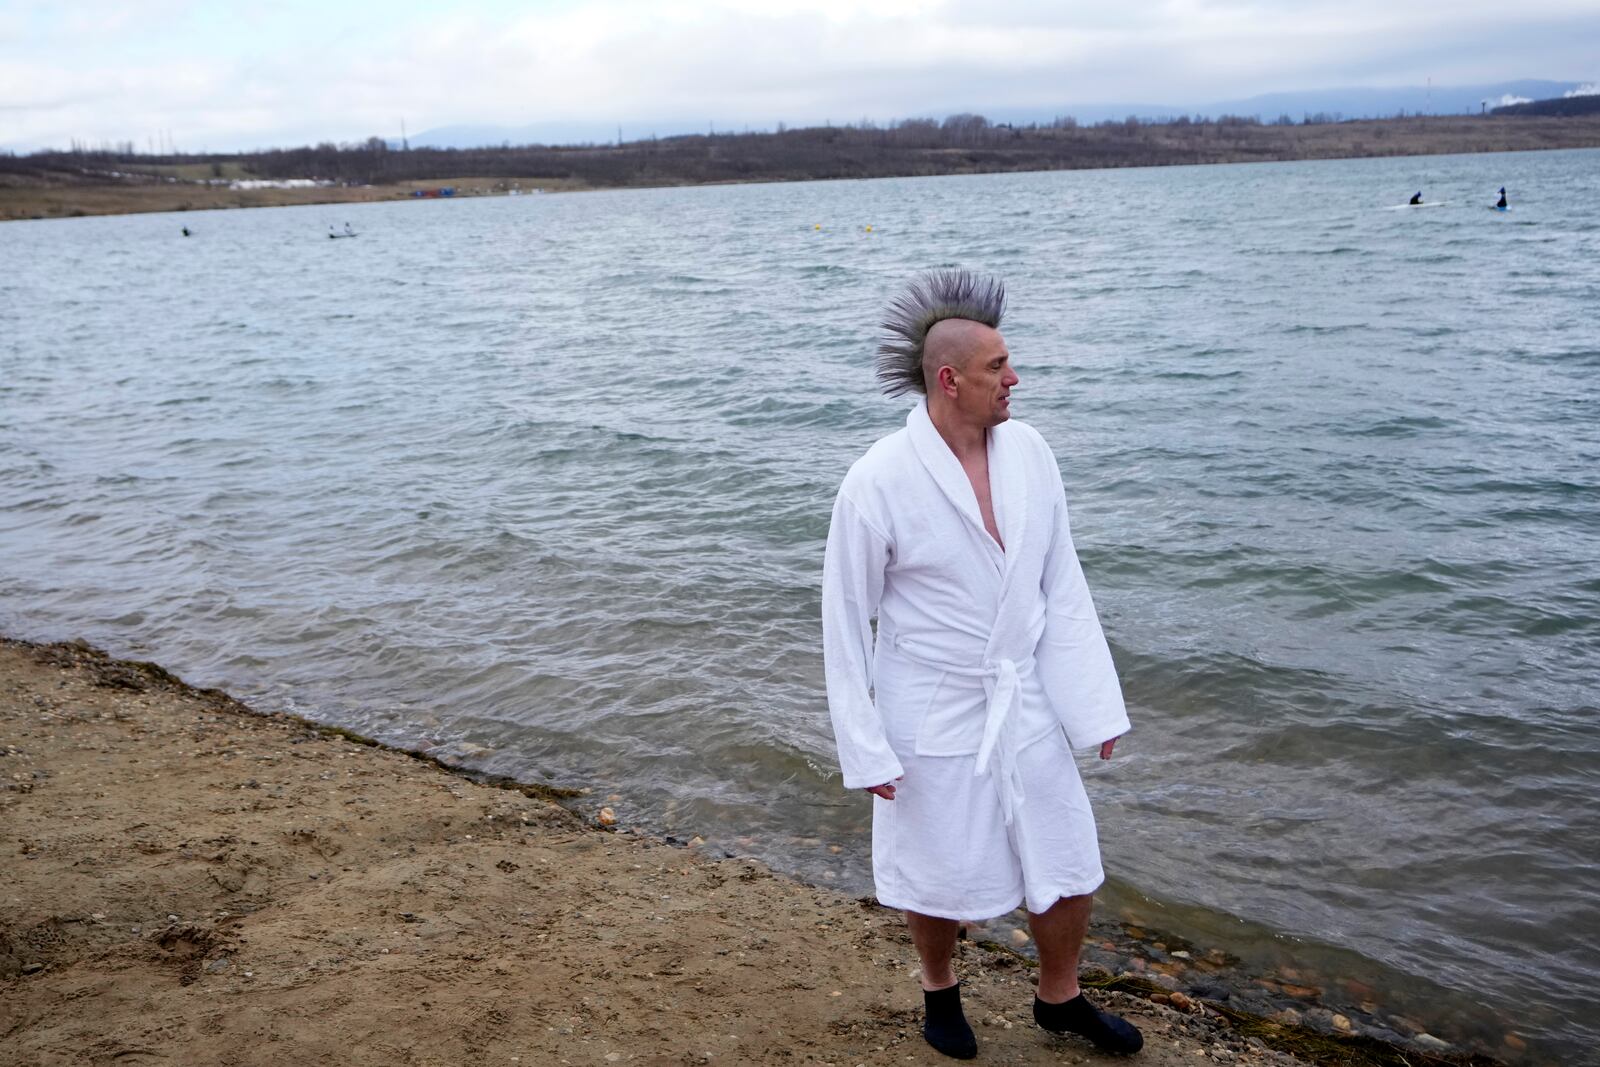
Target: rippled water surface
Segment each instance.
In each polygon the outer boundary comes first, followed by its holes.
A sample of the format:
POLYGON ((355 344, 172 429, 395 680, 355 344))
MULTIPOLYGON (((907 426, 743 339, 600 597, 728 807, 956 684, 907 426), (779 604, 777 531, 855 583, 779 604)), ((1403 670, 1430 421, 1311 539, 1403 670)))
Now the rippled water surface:
POLYGON ((865 893, 867 801, 839 788, 822 695, 818 611, 821 554, 832 495, 852 458, 903 421, 904 405, 874 395, 871 327, 884 296, 914 269, 957 262, 1005 273, 1013 298, 1006 333, 1022 378, 1013 410, 1042 429, 1063 462, 1078 542, 1129 696, 1136 727, 1111 765, 1085 764, 1113 882, 1106 905, 1268 965, 1357 977, 1452 1039, 1497 1042, 1477 1004, 1509 1005, 1538 1053, 1577 1060, 1600 1039, 1590 1008, 1600 972, 1597 667, 1600 662, 1600 151, 663 190, 8 223, 0 239, 0 629, 17 637, 85 637, 253 699, 524 778, 593 784, 627 822, 688 834, 865 893), (1450 205, 1427 211, 1385 210, 1419 188, 1450 205), (1505 183, 1512 212, 1483 210, 1505 183), (348 219, 360 239, 325 239, 348 219))

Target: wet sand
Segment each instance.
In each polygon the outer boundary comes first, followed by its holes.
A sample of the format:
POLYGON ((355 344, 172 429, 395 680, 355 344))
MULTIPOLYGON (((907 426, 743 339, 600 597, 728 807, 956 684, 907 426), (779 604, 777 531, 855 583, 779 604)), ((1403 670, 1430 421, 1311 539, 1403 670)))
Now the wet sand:
MULTIPOLYGON (((484 779, 291 717, 259 714, 219 692, 195 690, 155 666, 113 660, 84 644, 36 645, 0 639, 0 812, 5 859, 0 915, 0 1059, 18 1066, 74 1063, 361 1064, 947 1064, 922 1041, 913 952, 898 916, 875 905, 773 875, 761 865, 586 822, 547 788, 484 779)), ((1158 1067, 1211 1059, 1242 1064, 1450 1062, 1365 1041, 1317 1039, 1334 1052, 1300 1060, 1276 1048, 1303 1048, 1304 1033, 1168 996, 1159 988, 1097 975, 1128 992, 1102 989, 1096 998, 1138 1023, 1148 1042, 1137 1062, 1158 1067)), ((1003 946, 963 942, 958 966, 985 1063, 1019 1064, 1111 1062, 1082 1041, 1053 1037, 1031 1024, 1031 964, 1003 946)))

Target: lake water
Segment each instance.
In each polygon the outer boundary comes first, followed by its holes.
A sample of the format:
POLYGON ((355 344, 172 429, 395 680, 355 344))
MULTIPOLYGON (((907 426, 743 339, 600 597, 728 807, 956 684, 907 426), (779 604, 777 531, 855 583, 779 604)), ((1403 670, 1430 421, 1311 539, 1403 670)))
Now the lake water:
POLYGON ((870 368, 876 310, 912 271, 956 262, 1005 274, 1013 297, 1005 332, 1021 376, 1013 411, 1042 430, 1062 461, 1080 551, 1122 674, 1135 726, 1111 763, 1084 762, 1111 878, 1102 907, 1240 954, 1252 966, 1358 978, 1442 1037, 1508 1055, 1498 1036, 1513 1023, 1537 1058, 1584 1059, 1600 1040, 1592 1005, 1600 969, 1600 731, 1595 684, 1600 635, 1600 151, 1587 151, 660 190, 8 223, 0 241, 0 631, 32 639, 80 636, 250 699, 532 781, 592 785, 626 824, 690 836, 847 890, 867 892, 867 799, 840 789, 822 691, 818 615, 821 556, 832 495, 851 460, 903 421, 905 404, 876 395, 870 368), (1389 211, 1419 188, 1439 209, 1389 211), (1514 210, 1485 211, 1503 183, 1514 210), (325 238, 349 220, 359 239, 325 238))

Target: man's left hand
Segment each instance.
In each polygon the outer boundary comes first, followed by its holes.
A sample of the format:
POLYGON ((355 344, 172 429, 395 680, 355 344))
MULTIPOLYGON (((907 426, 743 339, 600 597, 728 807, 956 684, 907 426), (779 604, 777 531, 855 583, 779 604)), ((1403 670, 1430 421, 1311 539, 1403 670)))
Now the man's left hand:
POLYGON ((1117 741, 1121 737, 1117 737, 1104 742, 1101 746, 1099 752, 1099 758, 1103 760, 1109 760, 1112 756, 1114 747, 1117 741))

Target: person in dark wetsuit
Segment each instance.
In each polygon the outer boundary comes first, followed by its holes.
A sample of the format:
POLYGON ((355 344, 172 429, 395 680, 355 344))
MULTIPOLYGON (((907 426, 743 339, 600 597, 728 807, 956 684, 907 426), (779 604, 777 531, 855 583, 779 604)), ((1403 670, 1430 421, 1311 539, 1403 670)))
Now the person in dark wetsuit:
POLYGON ((1497 209, 1507 209, 1508 206, 1505 187, 1501 187, 1499 191, 1499 198, 1495 206, 1497 209))
POLYGON ((1421 193, 1419 190, 1409 201, 1409 206, 1419 206, 1423 203, 1421 193))

